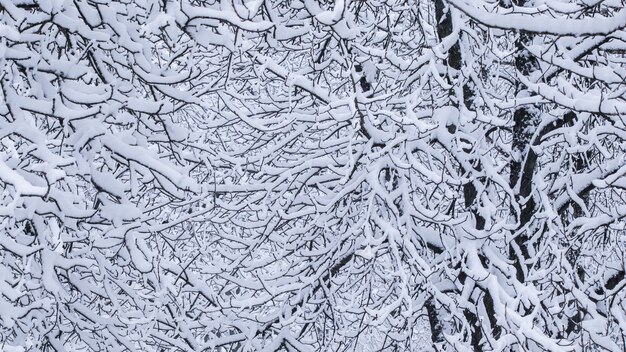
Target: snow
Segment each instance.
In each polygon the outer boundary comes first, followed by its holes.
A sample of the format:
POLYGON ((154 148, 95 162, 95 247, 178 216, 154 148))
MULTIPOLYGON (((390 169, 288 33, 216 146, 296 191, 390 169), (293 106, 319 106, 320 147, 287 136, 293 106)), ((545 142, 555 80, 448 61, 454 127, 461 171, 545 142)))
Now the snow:
POLYGON ((538 18, 536 17, 513 13, 491 13, 480 9, 473 5, 471 5, 464 0, 451 0, 450 3, 464 13, 479 22, 487 26, 498 28, 520 30, 537 33, 549 33, 555 35, 577 36, 592 35, 609 35, 626 27, 626 9, 621 9, 610 17, 599 17, 579 19, 573 19, 565 17, 561 18, 552 18, 544 15, 538 18))
POLYGON ((47 192, 47 188, 42 186, 38 186, 34 185, 27 180, 15 170, 9 167, 4 161, 0 160, 0 180, 5 183, 5 187, 7 185, 13 186, 19 195, 28 196, 44 196, 47 192))
MULTIPOLYGON (((342 19, 342 15, 345 9, 344 10, 345 3, 344 5, 344 0, 336 0, 331 11, 322 11, 316 14, 315 17, 317 20, 326 25, 334 25, 342 19)), ((306 1, 307 5, 313 1, 306 1)))
POLYGON ((139 0, 131 2, 0 0, 0 351, 70 350, 299 351, 340 350, 463 351, 482 350, 623 350, 626 329, 625 258, 626 181, 625 10, 619 0, 497 2, 458 0, 425 2, 280 0, 211 1, 207 2, 139 0))

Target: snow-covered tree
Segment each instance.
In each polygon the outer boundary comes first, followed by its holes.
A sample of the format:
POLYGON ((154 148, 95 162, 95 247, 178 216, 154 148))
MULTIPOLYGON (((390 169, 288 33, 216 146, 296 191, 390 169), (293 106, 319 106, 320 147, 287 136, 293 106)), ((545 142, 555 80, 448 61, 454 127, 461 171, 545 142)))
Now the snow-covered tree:
MULTIPOLYGON (((499 89, 484 80, 470 79, 477 118, 492 126, 483 137, 489 142, 499 139, 486 150, 477 149, 482 156, 491 151, 490 158, 484 158, 473 171, 482 188, 487 189, 498 183, 499 176, 487 171, 504 170, 492 161, 507 160, 509 185, 497 194, 506 195, 504 201, 493 203, 494 198, 475 199, 477 208, 510 209, 508 218, 491 211, 487 213, 493 221, 487 232, 477 233, 478 251, 471 265, 465 266, 473 282, 475 299, 470 301, 479 315, 488 318, 474 325, 471 343, 474 350, 488 350, 505 346, 521 350, 622 349, 624 341, 620 339, 624 332, 618 328, 623 318, 624 297, 619 288, 624 286, 623 237, 624 225, 623 188, 613 182, 624 176, 623 106, 624 101, 623 32, 626 16, 620 3, 603 3, 593 7, 571 4, 567 6, 548 3, 542 6, 524 1, 511 4, 470 4, 453 0, 453 7, 479 25, 494 40, 488 44, 489 64, 483 62, 475 69, 500 66, 494 73, 510 82, 499 89), (475 304, 481 295, 483 302, 475 304)), ((471 57, 469 49, 461 52, 471 57)), ((479 44, 468 47, 486 47, 479 44)))
POLYGON ((192 131, 190 118, 200 113, 192 109, 208 87, 199 84, 198 77, 210 77, 209 63, 186 29, 193 22, 196 27, 210 20, 216 21, 225 14, 206 12, 201 20, 184 14, 193 10, 153 1, 122 2, 66 1, 4 1, 0 6, 0 87, 0 225, 0 348, 4 350, 14 346, 35 350, 73 350, 86 347, 92 350, 137 349, 149 340, 166 339, 163 325, 175 324, 174 316, 166 311, 168 287, 161 277, 157 248, 166 243, 159 228, 202 189, 194 176, 203 163, 194 152, 198 138, 192 131))
POLYGON ((623 1, 310 0, 200 1, 19 1, 0 1, 0 116, 0 342, 3 349, 66 350, 292 351, 337 350, 543 351, 622 350, 626 333, 625 222, 626 10, 623 1))

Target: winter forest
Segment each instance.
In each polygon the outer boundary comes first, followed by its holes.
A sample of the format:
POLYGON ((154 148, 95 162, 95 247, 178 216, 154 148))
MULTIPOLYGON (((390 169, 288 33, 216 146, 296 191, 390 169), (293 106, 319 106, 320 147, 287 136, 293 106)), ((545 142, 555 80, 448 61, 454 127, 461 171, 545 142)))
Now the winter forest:
POLYGON ((626 351, 626 1, 615 0, 0 0, 0 350, 10 352, 39 351, 288 351, 459 351, 626 351))

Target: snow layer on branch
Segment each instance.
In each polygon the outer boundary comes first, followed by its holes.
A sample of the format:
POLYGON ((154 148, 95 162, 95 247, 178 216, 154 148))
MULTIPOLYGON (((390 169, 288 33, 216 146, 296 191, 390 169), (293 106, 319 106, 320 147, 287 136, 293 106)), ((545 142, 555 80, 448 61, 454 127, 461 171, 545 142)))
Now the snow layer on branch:
POLYGON ((535 33, 541 33, 557 35, 577 36, 592 35, 608 35, 614 32, 626 29, 626 9, 622 8, 610 17, 598 17, 579 19, 574 19, 566 17, 560 18, 551 17, 545 14, 537 15, 531 15, 512 13, 496 13, 483 10, 476 6, 476 3, 469 3, 464 0, 449 0, 452 5, 476 21, 489 27, 525 31, 535 33))

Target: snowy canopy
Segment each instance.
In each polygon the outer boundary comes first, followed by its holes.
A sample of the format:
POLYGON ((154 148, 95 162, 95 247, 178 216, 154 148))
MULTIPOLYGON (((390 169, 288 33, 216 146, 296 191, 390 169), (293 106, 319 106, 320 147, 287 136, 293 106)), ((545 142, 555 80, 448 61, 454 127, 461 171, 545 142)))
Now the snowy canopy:
POLYGON ((626 4, 620 0, 433 0, 196 0, 192 1, 0 0, 0 350, 14 351, 623 351, 626 333, 626 4))

